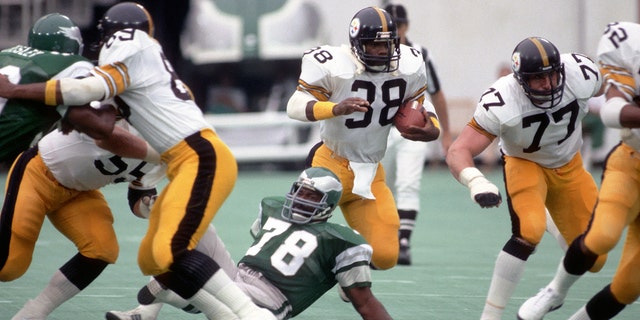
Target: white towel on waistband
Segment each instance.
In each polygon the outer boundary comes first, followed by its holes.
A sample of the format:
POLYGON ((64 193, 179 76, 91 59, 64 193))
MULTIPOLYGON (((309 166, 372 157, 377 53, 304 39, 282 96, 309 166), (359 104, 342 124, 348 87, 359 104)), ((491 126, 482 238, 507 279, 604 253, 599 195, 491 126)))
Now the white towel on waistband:
POLYGON ((363 197, 367 199, 375 200, 375 197, 371 191, 371 185, 375 176, 378 167, 378 163, 361 163, 350 161, 349 163, 350 167, 354 173, 354 182, 353 186, 352 193, 363 197))

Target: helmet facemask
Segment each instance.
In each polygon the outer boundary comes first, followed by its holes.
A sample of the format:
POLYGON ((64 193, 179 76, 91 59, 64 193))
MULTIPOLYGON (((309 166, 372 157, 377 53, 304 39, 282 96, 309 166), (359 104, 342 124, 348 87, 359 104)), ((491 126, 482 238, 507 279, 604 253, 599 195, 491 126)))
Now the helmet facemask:
POLYGON ((386 33, 375 39, 362 39, 358 41, 358 45, 353 47, 356 55, 360 61, 364 64, 368 71, 377 72, 392 72, 398 69, 398 61, 400 57, 399 48, 399 40, 397 39, 389 38, 389 32, 386 33), (387 51, 387 55, 380 55, 367 53, 367 46, 373 45, 373 43, 386 45, 387 51))
POLYGON ((326 202, 327 195, 324 193, 308 185, 296 182, 292 187, 290 192, 285 195, 285 203, 283 209, 283 217, 292 222, 302 224, 307 223, 313 220, 327 220, 331 215, 331 213, 325 214, 332 209, 326 202))
POLYGON ((558 105, 561 101, 563 95, 565 80, 565 76, 564 65, 561 65, 560 67, 548 72, 531 74, 522 73, 516 76, 522 87, 526 95, 535 106, 539 108, 546 109, 552 108, 558 105), (551 90, 536 90, 530 87, 530 81, 536 77, 546 77, 551 84, 551 90))
POLYGON ((299 224, 303 224, 311 222, 324 221, 331 217, 333 211, 336 207, 342 193, 342 186, 337 177, 327 169, 321 168, 309 168, 302 172, 298 180, 294 182, 290 190, 285 196, 285 200, 281 214, 284 219, 291 222, 299 224))

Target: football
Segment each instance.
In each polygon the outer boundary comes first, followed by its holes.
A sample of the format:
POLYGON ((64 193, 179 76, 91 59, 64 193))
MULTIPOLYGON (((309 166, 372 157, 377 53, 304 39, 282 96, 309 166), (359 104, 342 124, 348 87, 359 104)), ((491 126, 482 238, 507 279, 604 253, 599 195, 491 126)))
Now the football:
POLYGON ((400 132, 404 132, 406 130, 412 125, 421 127, 425 126, 426 122, 425 116, 423 115, 422 110, 424 109, 423 105, 418 102, 419 101, 411 100, 402 105, 398 110, 393 119, 393 123, 400 132))

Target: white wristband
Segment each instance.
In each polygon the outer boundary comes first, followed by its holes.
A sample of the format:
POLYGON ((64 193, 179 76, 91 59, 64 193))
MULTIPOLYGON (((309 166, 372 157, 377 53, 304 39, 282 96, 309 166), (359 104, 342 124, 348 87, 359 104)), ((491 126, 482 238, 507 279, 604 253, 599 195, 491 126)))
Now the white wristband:
POLYGON ((608 99, 605 104, 601 107, 600 112, 600 117, 604 125, 611 128, 623 128, 620 122, 620 114, 623 107, 629 103, 628 101, 623 98, 619 97, 613 97, 615 98, 608 99))
POLYGON ((484 177, 484 176, 477 168, 473 167, 467 167, 462 170, 459 174, 459 182, 464 185, 468 187, 469 187, 469 183, 473 180, 479 177, 485 178, 484 177))

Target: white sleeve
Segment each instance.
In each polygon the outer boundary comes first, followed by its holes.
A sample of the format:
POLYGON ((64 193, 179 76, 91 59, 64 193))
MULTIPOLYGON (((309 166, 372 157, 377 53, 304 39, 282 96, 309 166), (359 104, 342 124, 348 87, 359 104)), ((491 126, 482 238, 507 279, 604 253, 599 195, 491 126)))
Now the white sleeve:
POLYGON ((299 90, 296 90, 290 98, 287 105, 287 114, 290 118, 301 121, 310 122, 306 114, 306 107, 308 102, 314 100, 318 100, 312 95, 299 90))
POLYGON ((106 93, 104 81, 94 76, 79 79, 65 78, 59 80, 60 84, 60 89, 63 99, 63 104, 68 105, 83 105, 95 100, 100 100, 104 99, 106 93))
POLYGON ((74 63, 57 74, 51 79, 74 78, 76 78, 90 75, 90 71, 93 69, 94 65, 87 61, 79 61, 74 63))

